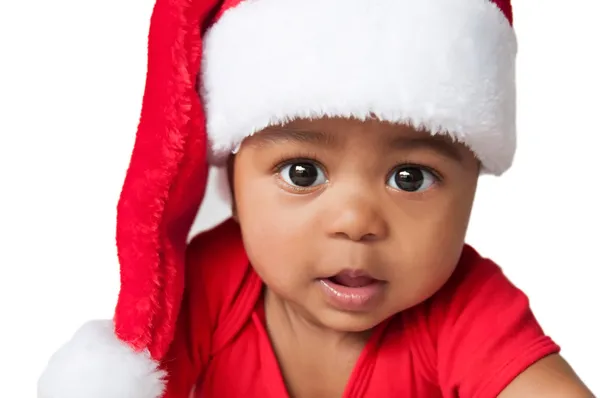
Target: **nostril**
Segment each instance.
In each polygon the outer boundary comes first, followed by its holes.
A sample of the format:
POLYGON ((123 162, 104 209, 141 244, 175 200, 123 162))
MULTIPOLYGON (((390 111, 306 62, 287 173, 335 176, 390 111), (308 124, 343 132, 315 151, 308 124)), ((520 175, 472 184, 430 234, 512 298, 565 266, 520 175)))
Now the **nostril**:
POLYGON ((377 235, 372 233, 368 233, 368 234, 363 235, 361 239, 359 240, 366 241, 373 241, 378 239, 378 237, 377 235))
POLYGON ((355 235, 343 232, 337 232, 339 233, 335 233, 335 237, 339 238, 346 239, 358 242, 368 242, 375 241, 379 239, 378 235, 373 233, 369 233, 360 235, 359 234, 355 235))

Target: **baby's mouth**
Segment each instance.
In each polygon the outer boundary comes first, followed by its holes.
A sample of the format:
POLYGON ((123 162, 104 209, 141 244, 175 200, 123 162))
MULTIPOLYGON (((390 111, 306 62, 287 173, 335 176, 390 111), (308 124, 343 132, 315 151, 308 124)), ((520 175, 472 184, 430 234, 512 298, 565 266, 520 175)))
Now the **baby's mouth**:
POLYGON ((345 270, 335 275, 330 277, 320 279, 320 284, 329 302, 335 307, 343 311, 360 312, 371 310, 383 296, 385 288, 385 282, 374 278, 365 272, 360 270, 345 270))
POLYGON ((362 287, 378 282, 378 280, 367 275, 352 275, 352 273, 344 271, 327 279, 335 284, 352 288, 357 288, 362 287))

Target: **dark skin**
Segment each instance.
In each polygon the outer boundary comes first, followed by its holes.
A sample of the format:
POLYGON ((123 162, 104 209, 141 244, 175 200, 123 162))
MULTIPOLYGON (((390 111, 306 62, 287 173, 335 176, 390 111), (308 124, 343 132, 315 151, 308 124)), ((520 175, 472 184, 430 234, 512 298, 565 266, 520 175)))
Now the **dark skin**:
MULTIPOLYGON (((298 398, 341 397, 349 377, 372 329, 387 318, 429 298, 446 282, 454 270, 462 250, 478 180, 480 164, 468 148, 443 136, 432 136, 403 125, 395 125, 374 120, 363 121, 325 118, 311 121, 297 120, 283 126, 271 127, 245 140, 230 165, 234 198, 234 217, 239 221, 246 249, 253 266, 266 285, 265 304, 269 333, 290 395, 298 398), (377 306, 372 311, 356 312, 341 311, 327 304, 317 280, 348 267, 360 269, 385 282, 385 290, 377 306), (300 169, 309 170, 308 174, 297 173, 300 169)), ((556 355, 539 361, 517 378, 502 394, 502 398, 529 396, 560 397, 592 397, 589 392, 560 356, 556 355)))

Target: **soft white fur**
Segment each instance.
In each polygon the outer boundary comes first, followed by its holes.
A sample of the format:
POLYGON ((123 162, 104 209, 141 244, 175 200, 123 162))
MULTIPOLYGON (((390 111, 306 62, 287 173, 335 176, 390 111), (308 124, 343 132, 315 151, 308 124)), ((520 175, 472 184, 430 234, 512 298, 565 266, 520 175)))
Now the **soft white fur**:
POLYGON ((84 325, 71 340, 52 356, 47 367, 38 382, 38 398, 157 398, 162 397, 164 373, 157 368, 157 364, 152 360, 147 352, 135 352, 115 336, 113 321, 93 321, 84 325))
POLYGON ((247 136, 269 125, 278 124, 299 117, 314 118, 326 115, 364 119, 372 115, 390 122, 408 123, 435 133, 447 133, 470 146, 483 163, 486 173, 501 174, 511 165, 515 150, 515 60, 517 45, 513 29, 501 11, 488 0, 247 0, 230 10, 206 33, 203 59, 202 92, 205 102, 209 135, 215 159, 221 158, 232 150, 247 136))

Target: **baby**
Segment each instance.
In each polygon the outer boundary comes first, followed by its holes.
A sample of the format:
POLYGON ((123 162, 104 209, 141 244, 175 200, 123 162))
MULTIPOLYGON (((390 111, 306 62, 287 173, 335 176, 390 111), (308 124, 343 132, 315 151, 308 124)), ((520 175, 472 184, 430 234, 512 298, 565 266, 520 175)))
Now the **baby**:
POLYGON ((526 296, 507 279, 498 266, 464 242, 479 175, 504 173, 511 165, 515 149, 515 39, 509 0, 157 0, 151 23, 147 85, 136 143, 118 209, 117 240, 121 270, 121 289, 114 320, 89 322, 54 355, 39 382, 37 398, 223 398, 234 397, 357 398, 416 397, 433 398, 592 397, 533 316, 526 296), (233 217, 188 241, 189 230, 203 198, 211 164, 227 170, 233 217))

